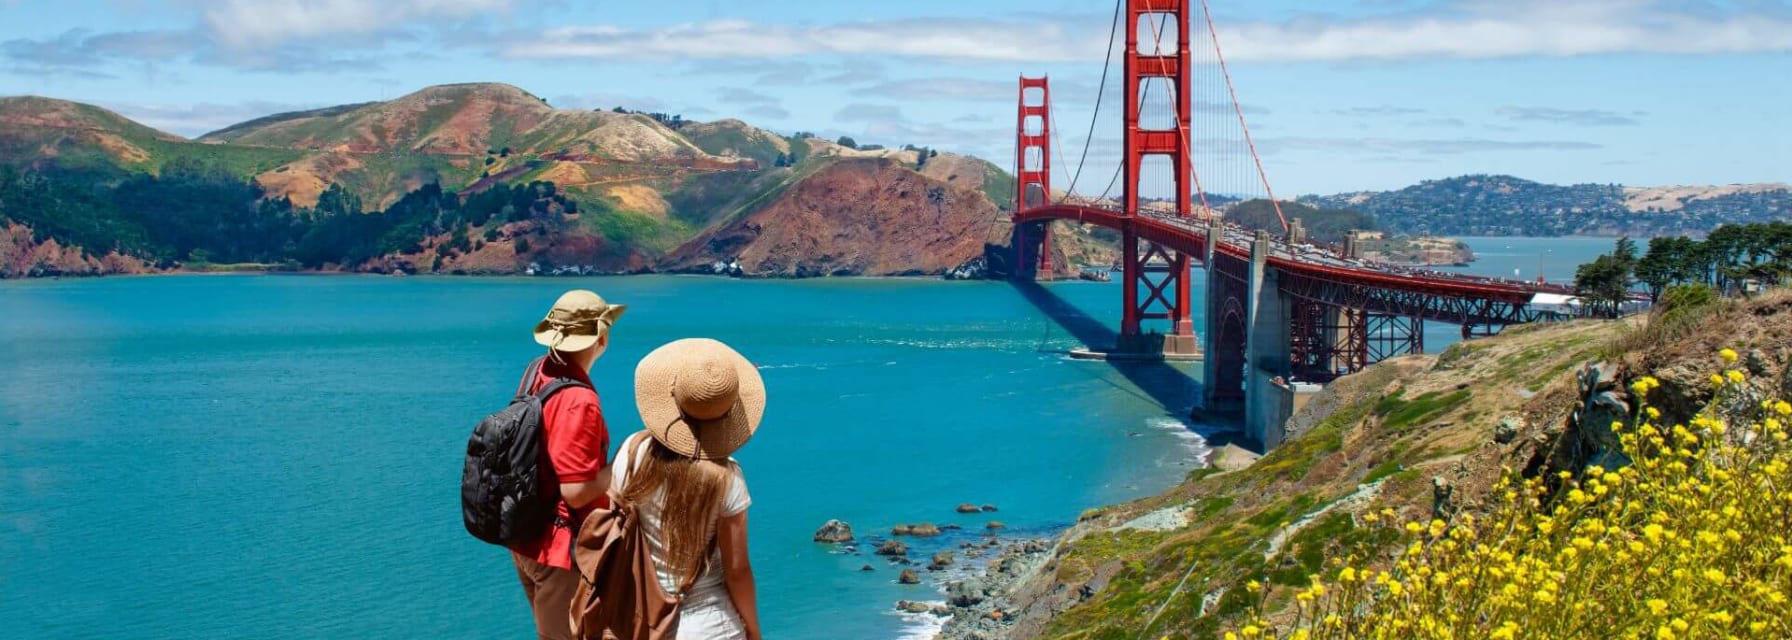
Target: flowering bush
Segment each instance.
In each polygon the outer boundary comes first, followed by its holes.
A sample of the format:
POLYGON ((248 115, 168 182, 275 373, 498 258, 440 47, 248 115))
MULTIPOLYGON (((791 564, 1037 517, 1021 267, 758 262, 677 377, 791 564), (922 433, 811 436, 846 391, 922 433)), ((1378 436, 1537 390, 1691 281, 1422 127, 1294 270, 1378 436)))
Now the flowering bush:
MULTIPOLYGON (((1520 479, 1510 472, 1494 489, 1494 503, 1480 519, 1467 514, 1445 521, 1394 523, 1391 509, 1361 516, 1367 526, 1397 528, 1407 544, 1385 571, 1362 567, 1360 558, 1342 559, 1294 593, 1293 619, 1267 622, 1261 611, 1267 592, 1258 581, 1247 584, 1256 604, 1248 624, 1225 633, 1226 638, 1324 639, 1329 638, 1519 639, 1544 638, 1792 638, 1792 449, 1787 443, 1792 407, 1785 399, 1758 399, 1741 370, 1729 369, 1712 376, 1717 398, 1688 425, 1659 425, 1660 413, 1645 401, 1660 383, 1647 376, 1630 385, 1640 406, 1630 423, 1612 424, 1633 464, 1615 470, 1594 466, 1577 475, 1564 472, 1547 484, 1542 478, 1520 479)), ((1718 354, 1727 366, 1738 356, 1726 348, 1718 354)))

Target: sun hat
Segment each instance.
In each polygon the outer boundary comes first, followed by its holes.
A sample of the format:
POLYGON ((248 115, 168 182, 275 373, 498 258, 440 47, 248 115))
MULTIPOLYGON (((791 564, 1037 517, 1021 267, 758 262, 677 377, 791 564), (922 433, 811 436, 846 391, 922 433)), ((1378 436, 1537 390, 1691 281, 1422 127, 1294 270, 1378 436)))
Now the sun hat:
POLYGON ((766 396, 763 380, 756 367, 727 345, 712 339, 694 338, 675 341, 657 348, 640 362, 635 372, 635 392, 637 407, 646 430, 660 444, 681 455, 706 460, 722 460, 745 444, 755 432, 763 418, 766 396))
POLYGON ((534 328, 534 338, 537 343, 555 350, 569 353, 583 351, 596 344, 599 339, 626 310, 626 305, 608 303, 596 293, 586 290, 571 290, 560 296, 546 316, 534 328))

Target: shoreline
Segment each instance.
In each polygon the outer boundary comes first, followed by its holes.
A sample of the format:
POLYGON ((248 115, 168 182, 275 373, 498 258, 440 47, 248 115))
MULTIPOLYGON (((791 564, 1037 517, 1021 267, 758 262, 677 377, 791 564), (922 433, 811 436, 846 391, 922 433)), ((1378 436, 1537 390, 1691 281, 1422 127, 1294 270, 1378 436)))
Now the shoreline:
MULTIPOLYGON (((569 280, 583 278, 611 278, 655 276, 689 278, 706 278, 753 281, 855 281, 866 280, 970 282, 1002 282, 1004 278, 959 279, 947 278, 945 274, 923 275, 894 275, 752 276, 674 272, 630 272, 552 275, 531 275, 522 273, 456 274, 437 273, 397 275, 385 273, 309 270, 305 271, 268 270, 262 271, 242 270, 220 271, 170 270, 138 273, 100 274, 70 274, 8 278, 0 278, 0 282, 16 281, 21 282, 40 281, 186 277, 249 277, 254 276, 343 278, 354 277, 376 278, 487 279, 520 279, 569 280)), ((1054 283, 1108 284, 1071 278, 1050 280, 1054 283)))

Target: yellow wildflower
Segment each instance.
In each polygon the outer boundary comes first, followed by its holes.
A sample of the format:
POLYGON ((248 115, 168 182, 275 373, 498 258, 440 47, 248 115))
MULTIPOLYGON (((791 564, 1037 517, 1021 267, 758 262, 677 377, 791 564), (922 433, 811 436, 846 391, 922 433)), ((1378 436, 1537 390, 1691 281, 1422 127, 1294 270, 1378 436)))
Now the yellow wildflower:
POLYGON ((1725 362, 1735 362, 1738 358, 1738 353, 1732 349, 1728 348, 1724 348, 1719 351, 1719 355, 1725 362))

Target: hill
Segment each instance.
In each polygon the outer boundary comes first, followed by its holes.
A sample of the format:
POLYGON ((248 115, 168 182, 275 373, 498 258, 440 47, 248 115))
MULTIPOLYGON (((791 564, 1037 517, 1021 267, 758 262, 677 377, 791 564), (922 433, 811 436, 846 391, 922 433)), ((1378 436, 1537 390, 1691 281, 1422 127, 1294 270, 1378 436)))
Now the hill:
POLYGON ((1553 236, 1574 234, 1651 236, 1655 235, 1702 234, 1719 225, 1769 221, 1792 216, 1792 193, 1785 184, 1642 188, 1611 184, 1551 185, 1503 175, 1471 175, 1424 182, 1401 190, 1301 197, 1301 202, 1327 208, 1349 208, 1373 215, 1390 231, 1418 235, 1512 235, 1553 236))
POLYGON ((117 264, 176 265, 245 262, 315 269, 479 273, 691 271, 702 260, 755 256, 747 275, 938 274, 983 254, 985 241, 1003 244, 1008 226, 994 212, 1012 187, 1012 178, 983 160, 915 149, 853 149, 810 137, 788 138, 734 119, 702 124, 656 114, 558 109, 511 85, 486 83, 433 86, 393 100, 265 116, 186 140, 90 105, 40 98, 0 99, 0 190, 0 227, 15 228, 14 266, 0 274, 106 273, 104 255, 134 258, 117 264), (773 233, 741 235, 742 228, 771 223, 773 233), (36 250, 46 239, 57 242, 54 253, 36 250), (927 242, 894 246, 924 236, 927 242))
MULTIPOLYGON (((1786 466, 1760 461, 1784 445, 1764 436, 1783 428, 1760 407, 1783 394, 1792 363, 1792 293, 1781 291, 1749 301, 1721 301, 1677 308, 1650 319, 1587 321, 1516 327, 1496 337, 1454 345, 1440 354, 1398 357, 1332 383, 1288 422, 1289 441, 1259 459, 1218 454, 1219 466, 1194 471, 1184 483, 1156 497, 1089 511, 1052 545, 1038 545, 995 562, 983 577, 948 586, 953 615, 944 638, 1215 638, 1253 623, 1273 627, 1263 637, 1291 638, 1297 607, 1309 614, 1299 625, 1316 624, 1311 585, 1324 583, 1346 602, 1319 600, 1323 614, 1386 613, 1401 593, 1380 588, 1373 610, 1351 573, 1371 569, 1418 592, 1426 581, 1440 529, 1484 525, 1474 542, 1513 550, 1509 521, 1495 517, 1527 479, 1544 509, 1532 512, 1554 538, 1517 551, 1566 574, 1476 572, 1472 564, 1450 578, 1455 589, 1494 593, 1520 580, 1525 604, 1497 615, 1536 616, 1523 624, 1596 620, 1605 637, 1653 636, 1667 623, 1640 615, 1582 615, 1580 603, 1645 608, 1645 599, 1677 597, 1658 585, 1682 582, 1672 560, 1698 557, 1682 544, 1661 563, 1618 554, 1613 563, 1571 563, 1572 553, 1553 550, 1597 541, 1600 558, 1611 559, 1610 548, 1638 550, 1644 523, 1699 516, 1728 502, 1659 503, 1649 496, 1709 493, 1646 484, 1613 507, 1633 511, 1627 521, 1606 520, 1610 535, 1589 534, 1576 513, 1586 497, 1573 483, 1617 472, 1650 454, 1630 439, 1646 396, 1655 424, 1701 429, 1699 420, 1730 419, 1733 444, 1753 441, 1753 458, 1728 453, 1758 487, 1784 486, 1786 466), (1532 591, 1568 584, 1560 601, 1531 600, 1532 591), (1598 385, 1583 390, 1584 366, 1603 363, 1598 385), (1728 367, 1727 397, 1707 378, 1728 367)), ((1485 628, 1470 632, 1498 603, 1446 597, 1409 601, 1459 631, 1448 637, 1501 637, 1485 628)), ((1673 426, 1682 457, 1726 441, 1673 426)), ((1729 574, 1733 584, 1785 584, 1783 568, 1774 574, 1729 574)), ((1734 605, 1690 600, 1711 610, 1674 610, 1689 617, 1734 605)), ((1754 519, 1751 525, 1778 536, 1784 522, 1754 519)), ((1762 617, 1784 616, 1787 601, 1780 596, 1762 617)), ((1585 628, 1538 637, 1586 637, 1585 628)), ((1411 635, 1413 627, 1389 637, 1444 637, 1443 633, 1411 635)), ((1743 509, 1786 509, 1748 502, 1743 509)))
POLYGON ((0 164, 39 169, 50 169, 114 178, 134 172, 158 172, 171 161, 184 160, 214 163, 244 176, 275 168, 301 155, 293 150, 228 147, 197 143, 141 124, 109 110, 91 105, 37 96, 0 97, 0 164))

